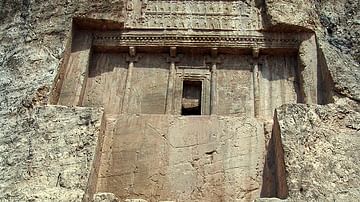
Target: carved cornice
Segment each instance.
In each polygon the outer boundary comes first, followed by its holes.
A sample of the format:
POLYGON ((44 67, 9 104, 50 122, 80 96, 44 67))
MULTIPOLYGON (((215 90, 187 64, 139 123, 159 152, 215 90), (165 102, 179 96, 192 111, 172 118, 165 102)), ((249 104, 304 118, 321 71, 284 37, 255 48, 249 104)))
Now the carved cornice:
POLYGON ((174 46, 179 47, 213 47, 236 48, 250 48, 254 47, 262 49, 275 48, 298 49, 299 45, 301 41, 296 35, 292 37, 279 35, 264 36, 246 35, 189 35, 167 34, 139 33, 135 34, 131 33, 94 33, 94 38, 93 45, 98 46, 114 47, 129 46, 168 47, 174 46))

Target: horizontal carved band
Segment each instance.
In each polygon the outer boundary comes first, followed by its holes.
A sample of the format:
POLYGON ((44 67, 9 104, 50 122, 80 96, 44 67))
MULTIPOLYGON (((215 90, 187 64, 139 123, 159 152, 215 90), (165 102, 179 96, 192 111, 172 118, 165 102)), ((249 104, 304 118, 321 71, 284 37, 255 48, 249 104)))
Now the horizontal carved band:
POLYGON ((117 33, 94 33, 94 46, 108 46, 112 47, 117 46, 157 46, 200 47, 224 47, 249 48, 253 47, 262 48, 291 48, 298 49, 300 42, 301 42, 295 34, 294 37, 272 36, 263 36, 241 35, 237 36, 211 35, 204 36, 204 35, 197 36, 191 35, 157 34, 147 33, 136 34, 117 33))

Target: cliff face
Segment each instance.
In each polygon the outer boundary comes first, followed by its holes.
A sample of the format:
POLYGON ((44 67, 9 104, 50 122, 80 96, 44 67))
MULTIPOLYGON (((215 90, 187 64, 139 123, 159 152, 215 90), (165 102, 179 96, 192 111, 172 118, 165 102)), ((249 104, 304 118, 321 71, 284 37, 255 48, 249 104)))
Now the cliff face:
POLYGON ((317 36, 317 42, 319 46, 319 59, 324 61, 322 65, 329 70, 334 83, 334 92, 337 96, 341 97, 345 96, 351 99, 359 101, 359 94, 360 90, 358 85, 360 72, 359 71, 359 32, 360 26, 359 21, 359 5, 357 1, 346 0, 342 1, 275 1, 269 0, 263 2, 263 13, 265 24, 268 29, 281 30, 295 30, 308 29, 314 31, 317 36))
MULTIPOLYGON (((101 112, 96 109, 43 106, 49 104, 49 94, 62 59, 68 39, 71 35, 72 18, 97 18, 116 24, 123 23, 125 3, 118 0, 96 1, 53 1, 43 2, 31 0, 0 1, 0 129, 0 200, 62 200, 67 201, 80 200, 85 192, 91 168, 89 167, 94 156, 95 147, 100 126, 101 112), (73 147, 80 150, 73 151, 73 147)), ((263 29, 268 30, 289 32, 308 31, 315 32, 318 46, 318 70, 323 77, 319 84, 323 86, 326 99, 319 103, 335 102, 328 106, 314 106, 296 105, 280 107, 275 118, 279 128, 277 135, 282 137, 285 160, 286 178, 289 188, 289 197, 297 200, 322 199, 352 200, 359 197, 359 166, 354 163, 359 161, 357 151, 359 147, 360 75, 360 3, 355 0, 322 1, 310 0, 260 0, 258 1, 243 1, 261 10, 263 29)))
POLYGON ((102 111, 98 109, 85 108, 74 108, 51 106, 35 107, 25 118, 17 118, 14 122, 12 118, 3 129, 1 141, 1 148, 2 152, 1 159, 1 200, 10 201, 27 201, 31 200, 40 201, 61 201, 76 200, 81 201, 84 196, 92 166, 91 164, 95 157, 95 148, 97 144, 101 121, 102 111))
POLYGON ((39 1, 23 0, 19 1, 4 1, 0 2, 0 88, 0 142, 1 147, 0 164, 0 201, 25 201, 29 200, 44 201, 67 201, 82 200, 87 186, 101 121, 102 112, 98 109, 71 108, 50 106, 51 107, 38 107, 47 104, 50 90, 64 51, 65 46, 71 30, 72 19, 73 15, 122 20, 123 2, 109 1, 101 3, 97 1, 49 1, 45 2, 39 1))
POLYGON ((353 179, 358 179, 359 166, 355 164, 359 161, 358 149, 359 151, 359 119, 360 114, 349 106, 329 104, 325 106, 287 105, 280 107, 277 111, 277 123, 274 125, 280 130, 273 132, 273 136, 281 136, 282 143, 285 156, 284 160, 285 164, 290 198, 294 200, 315 200, 324 201, 328 200, 343 201, 356 201, 359 196, 359 182, 353 179))

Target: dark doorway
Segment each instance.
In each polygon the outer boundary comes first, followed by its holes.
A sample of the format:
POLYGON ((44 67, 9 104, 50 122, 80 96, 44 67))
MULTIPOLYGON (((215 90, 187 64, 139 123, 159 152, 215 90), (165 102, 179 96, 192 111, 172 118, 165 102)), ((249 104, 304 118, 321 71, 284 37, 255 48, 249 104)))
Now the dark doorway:
POLYGON ((184 80, 183 83, 183 90, 182 103, 182 107, 181 114, 184 115, 201 115, 201 102, 202 86, 202 82, 200 81, 194 81, 184 80))

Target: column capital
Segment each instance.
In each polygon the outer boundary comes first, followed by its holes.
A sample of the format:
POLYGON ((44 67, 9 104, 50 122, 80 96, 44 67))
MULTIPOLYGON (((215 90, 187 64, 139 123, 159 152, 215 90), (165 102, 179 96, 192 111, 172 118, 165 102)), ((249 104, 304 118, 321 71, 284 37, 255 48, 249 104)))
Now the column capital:
POLYGON ((253 58, 256 58, 256 60, 259 56, 260 51, 258 47, 253 47, 252 50, 252 54, 253 58))
POLYGON ((211 49, 211 57, 213 58, 217 58, 218 56, 218 48, 214 47, 212 48, 211 49))
POLYGON ((131 57, 135 57, 136 53, 136 47, 132 46, 130 46, 129 49, 129 54, 131 57))
POLYGON ((170 47, 170 56, 171 58, 175 58, 177 54, 177 47, 173 46, 174 47, 170 47))

